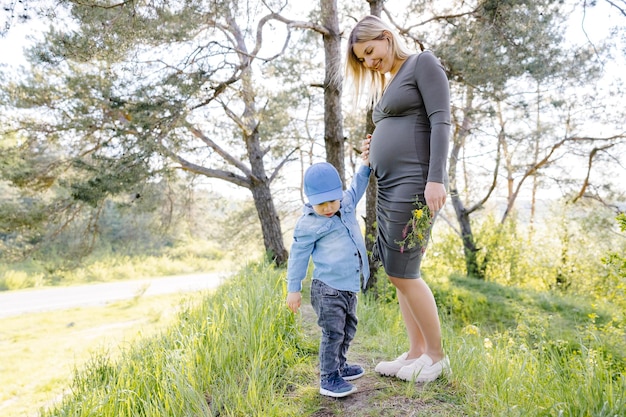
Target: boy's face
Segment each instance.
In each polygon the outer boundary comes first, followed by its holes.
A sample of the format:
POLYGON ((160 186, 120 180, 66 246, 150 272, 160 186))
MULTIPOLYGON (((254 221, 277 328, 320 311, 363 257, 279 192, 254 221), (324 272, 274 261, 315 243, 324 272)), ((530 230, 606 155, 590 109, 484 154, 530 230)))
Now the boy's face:
POLYGON ((340 206, 340 200, 334 200, 314 205, 312 206, 314 210, 318 215, 326 217, 332 217, 339 210, 340 206))

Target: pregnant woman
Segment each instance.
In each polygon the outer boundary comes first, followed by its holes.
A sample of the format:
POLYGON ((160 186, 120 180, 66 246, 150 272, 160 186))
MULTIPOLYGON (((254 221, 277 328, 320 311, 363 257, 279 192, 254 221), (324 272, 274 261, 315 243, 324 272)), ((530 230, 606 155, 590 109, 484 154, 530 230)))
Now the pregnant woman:
POLYGON ((377 209, 377 222, 378 232, 373 255, 380 259, 391 283, 395 286, 401 312, 408 336, 409 349, 394 360, 381 362, 374 368, 378 373, 410 381, 422 382, 436 380, 442 373, 450 371, 449 361, 443 350, 437 306, 431 290, 421 277, 420 266, 427 240, 412 247, 400 243, 406 236, 406 226, 416 207, 416 200, 427 206, 433 218, 445 203, 447 179, 446 165, 450 131, 450 96, 448 80, 440 61, 430 52, 413 53, 406 47, 393 29, 376 16, 365 16, 353 29, 348 40, 346 74, 354 80, 356 95, 368 88, 370 102, 374 104, 373 119, 376 126, 374 132, 364 141, 362 150, 369 153, 370 165, 378 182, 377 209))

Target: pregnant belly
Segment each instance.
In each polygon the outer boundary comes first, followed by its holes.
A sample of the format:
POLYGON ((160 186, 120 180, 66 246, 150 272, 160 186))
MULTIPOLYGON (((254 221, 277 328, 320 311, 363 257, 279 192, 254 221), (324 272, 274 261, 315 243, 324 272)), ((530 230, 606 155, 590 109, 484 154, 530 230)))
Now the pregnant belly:
POLYGON ((416 132, 415 125, 412 118, 390 117, 379 121, 372 135, 370 146, 370 164, 378 182, 382 198, 399 201, 412 201, 416 193, 423 192, 425 176, 428 166, 428 155, 418 155, 419 141, 428 140, 428 133, 421 134, 416 132))
POLYGON ((375 171, 381 170, 385 172, 387 167, 397 163, 400 156, 408 151, 414 153, 415 149, 411 144, 410 134, 412 130, 404 118, 397 118, 389 117, 379 121, 372 135, 370 146, 370 163, 375 171))

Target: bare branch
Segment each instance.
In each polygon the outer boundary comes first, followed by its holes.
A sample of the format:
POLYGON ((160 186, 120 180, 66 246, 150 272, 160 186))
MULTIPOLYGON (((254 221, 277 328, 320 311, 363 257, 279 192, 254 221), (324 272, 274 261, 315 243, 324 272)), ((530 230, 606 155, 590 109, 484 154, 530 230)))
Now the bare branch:
POLYGON ((574 203, 584 196, 586 190, 589 184, 589 180, 593 163, 593 159, 598 151, 602 151, 610 148, 616 145, 614 144, 609 144, 605 146, 598 148, 594 148, 590 153, 588 158, 587 173, 584 180, 580 190, 577 196, 572 199, 573 204, 574 203))
POLYGON ((125 6, 134 2, 134 0, 127 0, 112 4, 100 4, 96 2, 85 2, 77 0, 74 0, 74 3, 81 6, 94 8, 107 9, 111 9, 125 6))
MULTIPOLYGON (((185 126, 191 131, 193 135, 200 139, 208 146, 212 149, 218 154, 227 162, 235 167, 245 174, 249 181, 259 181, 252 173, 249 168, 238 159, 229 154, 228 152, 223 149, 208 137, 200 130, 188 123, 185 123, 185 126)), ((177 154, 176 159, 180 158, 177 154)))
MULTIPOLYGON (((558 149, 566 143, 571 142, 579 142, 583 141, 592 142, 604 142, 616 140, 626 137, 624 134, 620 134, 604 138, 584 137, 568 137, 564 138, 553 145, 545 156, 535 164, 529 167, 523 175, 520 180, 512 197, 513 201, 516 199, 526 179, 535 174, 542 168, 548 165, 552 162, 551 158, 558 149)), ((591 153, 589 159, 589 170, 591 166, 591 161, 596 152, 613 146, 616 144, 610 144, 600 148, 594 148, 591 153)), ((587 184, 582 187, 586 188, 587 184)))
POLYGON ((312 22, 302 21, 297 21, 288 19, 278 14, 273 14, 272 17, 276 20, 281 22, 287 24, 288 28, 309 29, 313 30, 323 35, 331 35, 329 30, 323 26, 316 24, 312 22))
POLYGON ((390 23, 395 26, 399 33, 404 36, 411 39, 417 43, 422 51, 425 50, 423 43, 414 35, 411 32, 414 28, 425 25, 431 22, 451 20, 459 18, 464 16, 476 14, 477 8, 467 12, 455 14, 445 15, 441 15, 433 16, 427 19, 407 27, 404 27, 400 25, 394 20, 392 15, 387 8, 383 7, 383 11, 384 11, 390 23))
POLYGON ((240 80, 241 74, 244 68, 243 66, 240 66, 234 69, 237 70, 233 73, 229 79, 222 82, 213 87, 213 94, 208 98, 195 105, 190 107, 190 110, 194 110, 199 108, 205 106, 218 98, 221 93, 226 90, 227 87, 235 83, 240 80))
POLYGON ((299 146, 290 152, 279 164, 274 170, 272 174, 270 175, 269 182, 271 183, 275 179, 279 172, 286 163, 295 160, 290 157, 295 153, 295 152, 300 150, 299 146))
POLYGON ((221 179, 236 185, 250 189, 251 187, 251 183, 250 179, 225 170, 220 170, 207 168, 190 162, 178 155, 172 155, 181 166, 181 169, 211 178, 221 179))
POLYGON ((501 154, 502 144, 504 140, 504 132, 505 131, 501 130, 498 140, 497 152, 496 157, 496 164, 493 171, 493 175, 492 182, 485 196, 470 208, 465 211, 470 214, 482 208, 485 202, 488 200, 495 189, 497 184, 497 179, 501 158, 501 154))
POLYGON ((291 35, 290 31, 287 32, 287 36, 280 52, 279 52, 272 57, 263 59, 256 56, 257 55, 262 46, 262 36, 263 28, 268 21, 273 20, 280 20, 276 18, 277 14, 271 14, 263 17, 259 22, 257 26, 256 37, 256 43, 251 55, 265 61, 270 61, 283 54, 287 48, 291 35))
MULTIPOLYGON (((621 6, 617 5, 614 1, 608 0, 606 0, 607 2, 608 3, 619 11, 622 15, 626 16, 626 4, 625 6, 621 6)), ((624 3, 623 0, 622 3, 624 3)))

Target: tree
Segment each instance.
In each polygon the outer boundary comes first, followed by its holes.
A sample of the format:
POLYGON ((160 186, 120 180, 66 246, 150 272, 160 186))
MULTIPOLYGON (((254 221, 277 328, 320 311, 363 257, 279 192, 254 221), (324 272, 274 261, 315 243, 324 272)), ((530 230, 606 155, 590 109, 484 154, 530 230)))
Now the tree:
MULTIPOLYGON (((376 215, 376 205, 378 188, 377 181, 374 175, 371 175, 368 187, 366 191, 366 206, 365 229, 366 248, 369 254, 373 252, 377 234, 376 215)), ((369 264, 371 276, 366 289, 376 288, 377 284, 377 273, 379 266, 379 262, 370 256, 369 260, 369 264)), ((384 5, 384 0, 367 0, 370 8, 369 13, 378 17, 381 17, 384 5)), ((365 129, 366 133, 372 133, 375 127, 372 116, 373 108, 369 103, 366 112, 365 129)))
POLYGON ((342 85, 341 68, 341 36, 339 25, 337 0, 321 0, 321 23, 324 29, 323 34, 325 56, 324 99, 325 119, 324 123, 325 131, 324 139, 327 161, 335 166, 340 174, 341 180, 345 184, 345 157, 343 127, 343 118, 341 108, 342 85))
MULTIPOLYGON (((265 6, 259 4, 242 7, 236 2, 221 1, 209 3, 189 2, 179 8, 164 4, 125 2, 109 6, 78 2, 68 4, 75 30, 69 31, 48 30, 45 41, 29 52, 34 65, 27 80, 11 85, 13 106, 51 115, 47 118, 22 118, 18 128, 27 138, 22 146, 23 155, 54 145, 71 152, 49 164, 45 172, 54 173, 67 184, 75 201, 98 206, 111 196, 129 191, 138 184, 161 176, 170 169, 178 168, 204 176, 221 179, 250 190, 260 219, 266 251, 279 265, 286 261, 279 217, 273 203, 270 186, 289 157, 289 152, 270 155, 272 142, 280 139, 280 126, 284 123, 272 107, 272 96, 263 97, 264 107, 258 108, 256 62, 269 62, 281 53, 280 49, 269 56, 262 57, 263 30, 279 17, 265 6), (239 21, 257 23, 241 28, 239 21), (267 173, 268 158, 272 166, 272 173, 267 173), (274 128, 264 130, 264 123, 274 128)), ((39 180, 37 176, 28 181, 28 186, 39 180)), ((290 38, 286 34, 283 49, 290 38)))
MULTIPOLYGON (((562 5, 549 2, 520 3, 513 1, 482 2, 477 8, 455 17, 453 24, 446 28, 448 36, 438 49, 454 83, 456 95, 464 99, 453 111, 456 127, 454 131, 450 162, 450 186, 452 205, 455 211, 465 252, 467 273, 480 278, 489 258, 488 253, 484 256, 485 264, 479 265, 477 254, 479 250, 471 229, 470 216, 482 208, 494 194, 501 171, 505 169, 507 199, 501 222, 505 221, 511 212, 526 180, 533 179, 563 158, 564 147, 571 151, 573 146, 582 153, 589 142, 615 143, 619 136, 588 137, 571 132, 558 136, 559 127, 553 120, 564 120, 563 109, 567 115, 567 92, 595 78, 599 72, 591 48, 569 48, 564 45, 564 19, 568 16, 562 5), (481 190, 470 185, 479 177, 466 171, 468 167, 461 152, 467 157, 472 149, 485 156, 488 149, 492 154, 491 163, 480 165, 489 185, 481 190), (533 84, 537 86, 534 95, 527 88, 533 84), (463 202, 462 195, 473 204, 468 206, 463 202), (534 114, 535 124, 526 123, 534 114), (534 100, 537 113, 531 111, 534 100), (469 139, 479 146, 472 148, 469 139)), ((535 181, 533 194, 538 189, 535 181)), ((592 106, 586 105, 588 113, 592 106)))
MULTIPOLYGON (((473 7, 465 3, 448 5, 414 3, 398 18, 398 14, 384 8, 385 15, 417 49, 434 49, 448 71, 452 89, 454 125, 449 167, 450 197, 457 220, 465 254, 468 275, 481 277, 486 264, 480 265, 478 255, 481 249, 477 244, 471 228, 472 217, 497 195, 500 177, 506 177, 507 199, 501 222, 505 221, 514 210, 515 203, 528 180, 532 180, 533 200, 539 186, 539 175, 555 169, 560 161, 574 153, 587 156, 589 163, 602 157, 606 160, 624 136, 621 132, 594 136, 583 134, 579 123, 573 121, 576 117, 598 115, 593 100, 582 98, 578 89, 586 82, 592 82, 600 73, 597 61, 604 49, 602 45, 576 45, 570 48, 564 44, 564 23, 568 15, 565 4, 541 1, 529 2, 512 1, 484 1, 473 7), (566 119, 566 127, 553 122, 566 119), (528 91, 528 85, 535 85, 535 91, 528 91), (534 124, 525 123, 534 116, 534 124), (475 167, 473 159, 481 159, 475 167), (567 134, 559 134, 565 128, 567 134)), ((618 126, 616 122, 604 117, 604 124, 618 126)), ((586 180, 578 184, 584 189, 586 180)))
POLYGON ((344 142, 342 114, 340 104, 342 85, 340 73, 341 61, 337 5, 335 0, 322 0, 320 22, 291 20, 281 15, 286 2, 241 3, 236 1, 188 2, 179 7, 166 4, 143 4, 131 1, 109 5, 71 1, 67 3, 77 29, 72 32, 50 30, 45 41, 31 53, 32 62, 45 64, 44 68, 33 70, 33 78, 13 89, 30 92, 31 98, 11 103, 24 108, 55 109, 54 124, 21 124, 30 131, 72 132, 79 151, 70 158, 72 165, 85 178, 71 181, 74 197, 97 204, 139 181, 145 181, 173 167, 226 181, 251 190, 262 229, 266 251, 281 265, 286 259, 278 217, 269 188, 294 150, 283 144, 281 129, 288 125, 285 108, 282 113, 274 106, 286 90, 263 89, 259 81, 271 72, 271 63, 285 51, 294 29, 310 29, 322 35, 325 53, 325 78, 320 85, 324 91, 324 140, 327 158, 344 177, 344 142), (282 46, 273 40, 269 47, 263 38, 280 21, 286 30, 282 46), (39 80, 52 78, 51 73, 57 78, 38 89, 39 80), (60 112, 60 100, 54 101, 52 97, 62 97, 67 107, 60 112), (81 117, 81 126, 72 125, 70 117, 81 117), (77 95, 72 104, 67 98, 68 93, 77 95), (230 131, 239 131, 240 143, 230 131), (242 142, 246 151, 240 152, 242 142))

